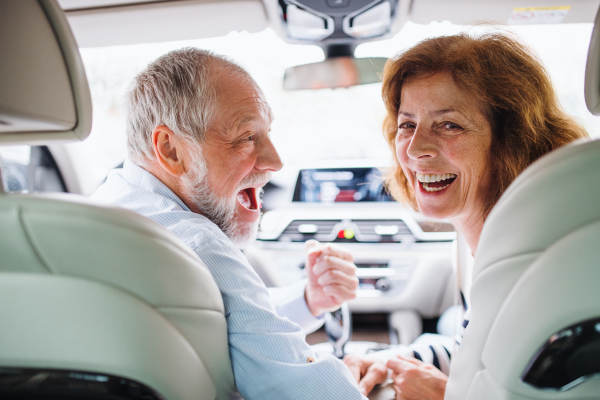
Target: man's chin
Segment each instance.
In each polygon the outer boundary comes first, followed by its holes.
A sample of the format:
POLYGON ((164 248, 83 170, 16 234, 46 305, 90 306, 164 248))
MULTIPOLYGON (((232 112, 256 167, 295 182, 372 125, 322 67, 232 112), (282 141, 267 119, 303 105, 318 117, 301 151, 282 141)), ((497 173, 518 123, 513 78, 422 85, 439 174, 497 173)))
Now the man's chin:
POLYGON ((236 197, 232 198, 219 196, 204 182, 200 184, 194 182, 199 180, 196 179, 186 185, 187 189, 186 195, 188 198, 195 199, 194 203, 200 213, 204 215, 221 229, 230 240, 240 248, 244 248, 250 244, 256 239, 258 231, 258 226, 261 214, 260 210, 251 210, 246 208, 241 205, 236 197))
POLYGON ((254 221, 250 222, 235 221, 227 230, 226 234, 229 238, 238 248, 243 249, 254 242, 256 239, 258 231, 258 225, 259 220, 254 221))

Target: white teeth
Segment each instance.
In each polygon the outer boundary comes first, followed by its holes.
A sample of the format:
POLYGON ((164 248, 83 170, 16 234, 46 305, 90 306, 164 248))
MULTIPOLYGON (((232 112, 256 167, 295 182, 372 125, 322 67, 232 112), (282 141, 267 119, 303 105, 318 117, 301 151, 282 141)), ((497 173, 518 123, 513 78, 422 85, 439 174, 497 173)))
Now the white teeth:
POLYGON ((456 176, 457 175, 451 173, 443 174, 427 174, 417 173, 416 176, 418 181, 421 182, 437 182, 448 179, 455 178, 456 176))
POLYGON ((448 187, 449 185, 449 184, 442 187, 436 188, 427 186, 423 186, 424 189, 428 192, 436 192, 444 189, 448 187))

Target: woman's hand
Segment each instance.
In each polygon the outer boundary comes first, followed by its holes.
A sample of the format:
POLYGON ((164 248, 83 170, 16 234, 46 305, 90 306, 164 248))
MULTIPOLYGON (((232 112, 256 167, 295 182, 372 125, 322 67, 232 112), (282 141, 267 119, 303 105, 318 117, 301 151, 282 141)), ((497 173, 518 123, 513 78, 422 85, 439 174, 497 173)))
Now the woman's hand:
POLYGON ((405 358, 399 356, 388 361, 387 365, 393 372, 393 387, 396 392, 396 400, 443 400, 448 377, 434 366, 412 358, 405 358))
POLYGON ((374 357, 365 356, 347 355, 343 360, 350 370, 360 389, 362 394, 367 395, 372 391, 375 385, 384 383, 387 378, 387 368, 384 362, 374 357))

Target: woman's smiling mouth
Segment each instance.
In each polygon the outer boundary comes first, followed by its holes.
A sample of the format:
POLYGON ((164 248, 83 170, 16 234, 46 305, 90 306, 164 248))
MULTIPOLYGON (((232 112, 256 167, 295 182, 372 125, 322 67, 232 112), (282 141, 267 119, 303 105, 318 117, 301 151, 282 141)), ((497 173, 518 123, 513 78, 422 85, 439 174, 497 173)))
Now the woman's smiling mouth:
POLYGON ((416 173, 416 177, 418 181, 421 188, 427 192, 438 192, 443 190, 450 186, 453 183, 457 176, 458 175, 450 173, 438 174, 430 174, 416 173))

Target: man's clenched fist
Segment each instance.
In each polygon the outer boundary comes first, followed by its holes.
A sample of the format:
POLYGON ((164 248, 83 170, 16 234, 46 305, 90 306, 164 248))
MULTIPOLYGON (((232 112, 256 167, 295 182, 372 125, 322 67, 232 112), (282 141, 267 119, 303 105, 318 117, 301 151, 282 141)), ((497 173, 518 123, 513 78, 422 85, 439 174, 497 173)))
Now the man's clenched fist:
POLYGON ((358 279, 356 275, 356 267, 353 262, 353 258, 349 251, 337 245, 331 244, 322 244, 315 240, 306 241, 307 259, 305 266, 308 282, 305 293, 306 302, 313 316, 319 316, 325 312, 338 309, 343 303, 356 297, 356 289, 358 285, 358 279))

